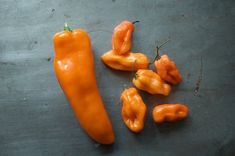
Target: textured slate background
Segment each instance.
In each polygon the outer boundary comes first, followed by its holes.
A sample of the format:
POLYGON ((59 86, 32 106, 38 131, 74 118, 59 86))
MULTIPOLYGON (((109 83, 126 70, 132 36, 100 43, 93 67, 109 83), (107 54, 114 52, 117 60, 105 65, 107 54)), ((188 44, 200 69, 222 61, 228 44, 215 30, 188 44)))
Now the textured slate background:
POLYGON ((137 0, 104 0, 100 1, 90 0, 53 0, 49 1, 43 0, 0 0, 0 124, 0 156, 51 156, 100 155, 104 154, 111 155, 131 155, 135 156, 150 155, 173 156, 189 155, 194 156, 230 156, 235 155, 235 85, 234 81, 235 75, 235 0, 154 0, 143 1, 137 0), (170 37, 172 41, 166 45, 161 52, 167 52, 176 62, 184 78, 183 83, 173 88, 173 92, 169 97, 151 96, 146 93, 140 92, 149 108, 145 128, 140 134, 136 135, 130 132, 122 122, 120 114, 121 105, 119 101, 119 96, 124 86, 130 86, 131 73, 113 71, 104 66, 100 60, 99 56, 111 48, 111 33, 115 25, 124 19, 139 20, 134 33, 133 51, 142 51, 152 58, 154 45, 170 37), (68 22, 72 28, 84 28, 89 32, 94 49, 96 73, 100 90, 116 134, 116 143, 112 146, 103 146, 94 142, 84 134, 76 120, 70 107, 55 78, 52 62, 54 54, 51 39, 54 33, 62 30, 64 22, 68 22), (152 120, 150 113, 154 104, 159 103, 174 103, 181 102, 188 104, 190 111, 190 116, 187 120, 173 124, 155 125, 152 120))

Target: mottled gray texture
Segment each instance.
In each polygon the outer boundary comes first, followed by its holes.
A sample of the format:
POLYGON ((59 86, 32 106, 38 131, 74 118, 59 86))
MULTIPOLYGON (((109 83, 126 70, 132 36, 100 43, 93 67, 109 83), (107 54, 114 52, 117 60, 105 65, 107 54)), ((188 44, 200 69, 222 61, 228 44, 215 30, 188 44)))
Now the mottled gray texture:
POLYGON ((148 0, 144 1, 136 0, 79 0, 31 0, 0 0, 0 25, 1 29, 0 42, 0 156, 61 156, 100 155, 104 154, 118 156, 122 155, 141 156, 145 155, 176 156, 186 155, 195 156, 235 156, 235 38, 235 0, 148 0), (130 86, 131 73, 119 72, 109 69, 100 61, 100 56, 111 48, 111 33, 115 25, 124 19, 139 20, 134 33, 133 51, 143 51, 153 59, 153 47, 170 36, 171 42, 166 45, 161 52, 166 51, 176 62, 185 80, 179 86, 173 87, 173 91, 169 97, 154 96, 141 92, 142 97, 148 106, 148 114, 144 130, 138 135, 132 133, 126 128, 121 119, 119 97, 124 86, 130 86), (72 28, 82 27, 89 32, 92 42, 95 57, 96 73, 99 87, 108 112, 112 121, 116 136, 116 140, 114 146, 104 146, 96 144, 82 131, 74 116, 69 104, 61 90, 54 74, 52 61, 54 54, 51 39, 54 33, 62 30, 64 22, 68 22, 72 28), (155 125, 152 120, 151 113, 154 103, 174 103, 181 102, 188 104, 190 111, 190 116, 187 120, 173 124, 155 125), (199 89, 195 94, 196 86, 200 78, 199 89))

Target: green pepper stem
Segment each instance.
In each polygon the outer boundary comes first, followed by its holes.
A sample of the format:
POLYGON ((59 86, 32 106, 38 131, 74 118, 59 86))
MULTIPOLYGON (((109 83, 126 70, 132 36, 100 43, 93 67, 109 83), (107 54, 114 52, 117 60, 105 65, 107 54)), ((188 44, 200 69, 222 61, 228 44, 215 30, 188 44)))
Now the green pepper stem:
POLYGON ((66 22, 64 25, 64 31, 68 31, 72 32, 72 30, 68 25, 66 22))
POLYGON ((159 55, 159 48, 160 47, 156 46, 156 50, 154 51, 156 51, 156 55, 153 60, 150 64, 152 64, 156 61, 154 60, 158 60, 162 57, 159 55))
POLYGON ((159 55, 159 52, 160 48, 164 46, 164 45, 170 41, 169 37, 168 39, 159 46, 156 46, 156 55, 153 60, 150 64, 152 64, 156 61, 154 60, 158 60, 162 57, 159 55))
POLYGON ((137 78, 138 80, 139 75, 136 73, 134 76, 135 81, 137 78))
POLYGON ((170 38, 169 38, 159 46, 158 45, 158 49, 159 49, 164 45, 170 41, 170 38))
POLYGON ((135 72, 135 68, 137 61, 137 59, 135 59, 132 67, 132 74, 130 82, 131 81, 132 81, 133 76, 136 80, 135 72))

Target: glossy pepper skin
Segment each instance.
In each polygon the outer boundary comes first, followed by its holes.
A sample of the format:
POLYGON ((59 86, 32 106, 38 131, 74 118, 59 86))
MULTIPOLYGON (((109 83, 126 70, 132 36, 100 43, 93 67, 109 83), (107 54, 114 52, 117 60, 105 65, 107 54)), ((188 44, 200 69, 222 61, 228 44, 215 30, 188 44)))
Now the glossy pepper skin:
POLYGON ((122 118, 127 127, 132 131, 137 133, 141 131, 144 127, 144 123, 146 114, 147 108, 141 97, 135 88, 128 88, 130 89, 125 89, 122 93, 120 98, 123 104, 121 114, 122 112, 122 118))
POLYGON ((157 123, 169 122, 173 122, 181 120, 187 118, 187 117, 189 113, 188 107, 182 104, 160 104, 162 105, 155 106, 152 113, 153 117, 153 120, 157 123))
POLYGON ((115 53, 120 55, 121 54, 126 54, 130 52, 132 44, 132 36, 134 29, 134 24, 132 22, 125 20, 115 27, 114 30, 112 38, 112 48, 115 52, 115 53))
POLYGON ((176 66, 175 62, 170 59, 167 55, 162 55, 159 59, 154 62, 156 70, 159 76, 165 81, 171 84, 175 84, 173 85, 180 83, 182 81, 182 77, 177 67, 176 66))
POLYGON ((112 68, 117 70, 128 71, 135 71, 139 69, 147 69, 148 67, 149 61, 146 55, 145 55, 141 53, 130 53, 123 55, 117 55, 112 49, 101 56, 102 61, 108 66, 112 68))
POLYGON ((151 94, 158 94, 165 95, 165 96, 169 95, 169 94, 171 90, 171 86, 165 83, 160 77, 160 76, 153 71, 151 70, 141 69, 136 72, 136 76, 133 79, 133 83, 138 89, 143 90, 151 94))
POLYGON ((114 141, 114 134, 111 123, 102 101, 97 85, 94 68, 93 55, 90 40, 88 35, 83 29, 77 29, 72 31, 66 31, 60 32, 55 34, 53 38, 55 54, 54 63, 54 67, 56 75, 60 85, 71 105, 75 113, 76 117, 79 121, 81 126, 87 133, 90 137, 99 143, 104 144, 112 144, 114 141))

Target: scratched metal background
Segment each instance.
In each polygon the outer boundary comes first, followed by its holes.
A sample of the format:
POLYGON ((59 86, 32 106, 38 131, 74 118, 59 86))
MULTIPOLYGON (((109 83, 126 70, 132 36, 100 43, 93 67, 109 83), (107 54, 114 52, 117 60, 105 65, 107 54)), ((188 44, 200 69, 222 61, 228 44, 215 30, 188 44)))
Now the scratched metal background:
POLYGON ((235 0, 150 0, 146 1, 134 0, 104 0, 100 1, 90 0, 53 0, 49 1, 43 0, 0 0, 0 126, 0 156, 53 156, 104 155, 113 155, 118 156, 122 155, 139 156, 147 155, 176 156, 186 155, 195 156, 235 156, 235 151, 235 28, 235 0), (114 146, 103 146, 94 142, 84 134, 76 120, 70 107, 55 78, 52 63, 54 54, 51 39, 54 33, 62 30, 64 22, 68 22, 72 28, 83 27, 89 32, 92 42, 95 58, 95 65, 99 88, 114 127, 116 139, 114 146), (171 41, 162 49, 161 53, 167 52, 176 62, 185 80, 178 86, 173 87, 173 91, 169 97, 153 96, 140 92, 148 108, 148 114, 144 130, 138 135, 131 133, 123 124, 120 114, 121 105, 119 101, 119 95, 123 88, 130 86, 131 73, 119 72, 109 69, 100 62, 100 56, 111 48, 111 33, 115 25, 124 19, 139 20, 134 33, 133 51, 143 51, 152 59, 154 46, 169 37, 171 41), (190 116, 187 120, 172 124, 166 124, 159 126, 154 124, 151 117, 151 111, 154 104, 159 103, 175 103, 177 102, 186 103, 190 109, 190 116))

